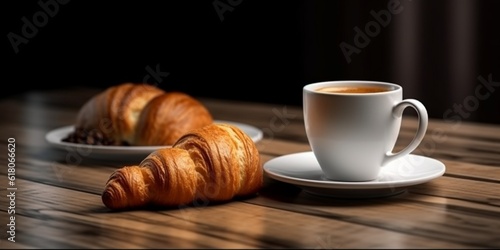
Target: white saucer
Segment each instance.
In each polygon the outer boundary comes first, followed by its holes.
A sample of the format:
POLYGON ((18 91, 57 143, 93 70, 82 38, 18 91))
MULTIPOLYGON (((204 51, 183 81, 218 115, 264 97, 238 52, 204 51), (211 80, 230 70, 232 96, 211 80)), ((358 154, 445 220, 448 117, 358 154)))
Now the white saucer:
MULTIPOLYGON (((46 134, 45 138, 48 143, 54 147, 67 151, 72 157, 76 157, 89 158, 103 160, 135 160, 133 161, 141 160, 155 150, 166 147, 170 147, 170 145, 160 146, 116 146, 94 145, 89 145, 66 142, 62 141, 68 134, 74 131, 74 126, 71 125, 58 128, 50 131, 46 134)), ((254 142, 260 141, 263 137, 263 131, 251 125, 231 121, 219 120, 215 120, 214 123, 225 123, 232 124, 240 128, 251 137, 254 142)))
POLYGON ((332 181, 325 178, 321 169, 313 153, 309 151, 281 156, 270 160, 264 164, 264 171, 270 178, 299 186, 305 191, 312 194, 342 198, 370 198, 387 196, 399 194, 405 191, 407 187, 427 182, 443 175, 445 171, 445 165, 438 160, 422 156, 412 154, 394 161, 382 168, 379 176, 376 180, 363 182, 348 182, 332 181))

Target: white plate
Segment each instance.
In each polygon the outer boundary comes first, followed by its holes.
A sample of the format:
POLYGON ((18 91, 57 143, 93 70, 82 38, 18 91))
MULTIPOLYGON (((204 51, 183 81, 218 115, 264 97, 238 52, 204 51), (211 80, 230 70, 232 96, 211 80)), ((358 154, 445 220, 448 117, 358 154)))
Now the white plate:
POLYGON ((445 171, 445 165, 440 161, 427 157, 411 154, 407 156, 396 160, 383 167, 379 176, 376 180, 363 182, 347 182, 333 181, 326 179, 313 153, 310 151, 281 156, 270 160, 264 164, 264 171, 270 178, 299 186, 305 191, 312 194, 342 198, 368 198, 388 196, 402 193, 410 186, 427 182, 443 175, 445 171))
MULTIPOLYGON (((82 158, 86 158, 114 160, 140 160, 147 156, 150 153, 158 149, 165 147, 171 147, 169 146, 113 146, 80 144, 61 141, 70 133, 74 131, 74 126, 71 125, 58 128, 48 132, 45 137, 46 141, 53 146, 67 151, 73 155, 76 154, 82 158)), ((263 138, 263 131, 251 125, 236 122, 221 120, 215 120, 214 123, 225 123, 232 124, 237 126, 250 136, 255 143, 263 138)))

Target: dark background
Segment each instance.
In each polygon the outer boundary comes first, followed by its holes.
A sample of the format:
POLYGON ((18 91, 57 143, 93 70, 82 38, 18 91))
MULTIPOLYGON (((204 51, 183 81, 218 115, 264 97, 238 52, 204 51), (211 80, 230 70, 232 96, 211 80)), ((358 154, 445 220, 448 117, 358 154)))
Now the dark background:
POLYGON ((404 97, 420 99, 426 106, 431 117, 452 121, 457 119, 500 124, 500 86, 486 88, 478 78, 500 83, 500 1, 423 0, 327 1, 258 1, 254 0, 160 1, 42 1, 2 1, 3 57, 3 85, 12 89, 1 91, 3 97, 34 89, 43 90, 59 87, 86 85, 103 88, 124 82, 147 82, 168 90, 179 90, 197 96, 302 106, 302 86, 311 82, 346 79, 388 81, 404 86, 404 97), (366 32, 366 27, 371 25, 372 33, 357 52, 350 55, 350 63, 340 48, 341 42, 355 47, 356 28, 366 32), (37 32, 31 31, 31 37, 14 47, 10 39, 14 35, 23 36, 24 18, 32 22, 38 22, 37 32), (383 26, 372 14, 391 13, 383 26), (52 13, 40 14, 43 8, 39 3, 50 3, 52 13), (158 71, 159 75, 151 76, 150 71, 158 71), (387 12, 395 7, 397 13, 387 12), (218 3, 219 11, 213 6, 218 3))

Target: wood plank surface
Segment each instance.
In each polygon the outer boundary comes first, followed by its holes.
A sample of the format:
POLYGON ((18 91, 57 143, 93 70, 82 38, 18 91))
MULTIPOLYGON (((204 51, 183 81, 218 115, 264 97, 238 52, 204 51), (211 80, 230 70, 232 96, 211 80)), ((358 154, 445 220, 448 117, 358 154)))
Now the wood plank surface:
MULTIPOLYGON (((387 248, 466 249, 477 248, 496 249, 500 247, 500 138, 500 126, 489 124, 478 124, 465 121, 455 122, 432 119, 423 142, 414 153, 442 161, 447 167, 443 176, 425 183, 408 187, 400 194, 383 198, 359 199, 344 199, 312 195, 296 186, 265 177, 265 185, 256 196, 236 199, 221 204, 199 200, 184 206, 114 212, 106 208, 100 198, 106 181, 114 170, 132 162, 94 160, 65 150, 53 149, 45 140, 45 134, 52 129, 72 124, 80 106, 100 89, 77 88, 35 92, 0 100, 0 110, 4 115, 0 122, 0 145, 5 151, 0 157, 0 196, 0 223, 9 224, 12 201, 9 199, 7 138, 16 138, 15 202, 16 242, 9 241, 6 233, 0 242, 0 247, 5 249, 70 248, 140 249, 151 248, 224 248, 229 249, 246 248, 305 248, 310 249, 387 248)), ((304 131, 302 108, 281 105, 209 99, 200 99, 210 110, 216 119, 246 123, 263 130, 264 138, 256 144, 264 163, 278 156, 311 150, 304 131)), ((405 116, 395 151, 402 149, 413 137, 417 122, 414 116, 405 116)))

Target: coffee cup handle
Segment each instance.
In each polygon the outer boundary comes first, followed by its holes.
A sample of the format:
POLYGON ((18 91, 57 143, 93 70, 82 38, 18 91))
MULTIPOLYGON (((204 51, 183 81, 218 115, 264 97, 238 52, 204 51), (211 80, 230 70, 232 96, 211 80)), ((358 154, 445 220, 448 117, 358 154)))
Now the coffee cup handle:
POLYGON ((421 142, 425 135, 427 129, 428 123, 428 114, 426 109, 424 105, 420 101, 413 99, 405 99, 395 105, 392 112, 394 117, 398 118, 402 117, 403 112, 407 107, 411 107, 415 109, 417 113, 419 122, 417 130, 415 135, 411 142, 403 149, 395 153, 391 152, 387 152, 384 158, 382 165, 383 166, 392 161, 399 158, 409 154, 417 148, 421 142))

